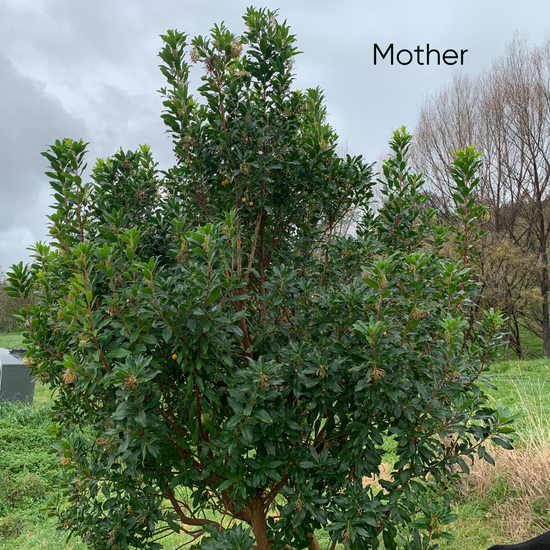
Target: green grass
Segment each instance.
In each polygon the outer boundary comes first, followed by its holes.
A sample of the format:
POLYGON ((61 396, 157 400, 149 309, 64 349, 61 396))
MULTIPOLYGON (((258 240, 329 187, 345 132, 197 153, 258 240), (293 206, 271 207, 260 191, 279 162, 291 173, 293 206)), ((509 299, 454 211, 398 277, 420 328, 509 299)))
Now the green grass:
POLYGON ((15 348, 20 349, 22 346, 22 335, 17 332, 0 332, 0 348, 14 349, 15 348))
POLYGON ((0 550, 90 550, 85 544, 73 538, 67 541, 67 533, 58 533, 54 521, 40 518, 29 528, 19 536, 3 540, 0 537, 0 550))
POLYGON ((536 336, 532 333, 520 327, 520 340, 522 348, 523 357, 520 358, 510 345, 508 355, 509 360, 516 360, 521 359, 530 360, 543 357, 543 346, 542 339, 536 336))
MULTIPOLYGON (((55 523, 40 511, 46 498, 57 490, 57 480, 62 472, 55 455, 50 453, 47 429, 50 424, 51 392, 37 381, 33 405, 0 403, 0 550, 84 550, 86 546, 73 538, 66 542, 66 533, 57 533, 55 523)), ((516 427, 521 437, 517 444, 520 448, 531 437, 550 437, 550 359, 537 359, 530 361, 513 360, 494 364, 486 376, 497 389, 487 389, 490 404, 508 407, 512 413, 523 413, 516 427)), ((461 519, 447 527, 456 540, 451 543, 441 542, 442 549, 455 550, 484 550, 493 544, 516 542, 503 527, 501 518, 491 515, 495 503, 505 500, 511 495, 506 479, 500 478, 486 495, 471 493, 456 499, 453 506, 461 519)), ((0 347, 21 347, 21 337, 16 334, 0 333, 0 347)), ((163 541, 167 550, 173 550, 183 541, 181 537, 174 535, 163 541)), ((385 446, 389 462, 394 454, 394 444, 389 440, 385 446)), ((320 540, 322 550, 328 541, 320 540)))
POLYGON ((35 386, 35 390, 33 402, 34 406, 38 407, 50 404, 52 399, 52 393, 49 388, 38 381, 36 381, 35 386))
MULTIPOLYGON (((534 460, 538 460, 537 449, 550 442, 550 359, 538 359, 530 361, 510 361, 498 363, 492 366, 487 377, 497 389, 486 389, 491 407, 498 405, 509 408, 510 412, 520 414, 516 427, 519 437, 514 444, 518 452, 524 452, 534 460)), ((503 456, 503 462, 487 490, 479 491, 476 487, 454 501, 453 506, 460 519, 448 526, 448 530, 456 539, 451 543, 443 542, 440 547, 451 550, 483 550, 494 544, 510 544, 519 542, 518 538, 511 535, 507 526, 509 518, 501 514, 514 514, 508 510, 503 512, 502 503, 519 501, 526 498, 526 490, 518 487, 517 479, 512 480, 507 477, 506 470, 511 467, 503 456)), ((548 521, 540 521, 541 511, 537 509, 534 501, 530 518, 517 518, 529 524, 546 526, 533 528, 530 537, 540 533, 547 529, 548 521)), ((525 480, 525 485, 538 485, 537 479, 525 480)), ((497 472, 492 467, 486 469, 492 473, 497 472)), ((492 455, 497 457, 497 450, 491 450, 492 455)), ((542 458, 548 460, 548 456, 541 452, 542 458)), ((545 504, 543 514, 548 512, 545 504)), ((518 510, 517 515, 525 513, 518 510)))
POLYGON ((454 536, 455 540, 452 542, 442 542, 440 547, 452 550, 484 550, 497 543, 508 543, 519 542, 507 539, 499 526, 497 522, 491 520, 491 508, 487 501, 471 501, 453 505, 455 511, 460 517, 458 520, 447 527, 447 531, 454 536))
POLYGON ((530 361, 509 361, 494 364, 487 374, 487 378, 497 389, 486 389, 490 399, 490 404, 494 405, 498 404, 508 407, 513 412, 522 412, 534 408, 544 413, 550 418, 550 359, 538 359, 530 361))
POLYGON ((40 509, 48 495, 57 490, 61 469, 54 454, 50 453, 50 437, 47 432, 51 422, 49 407, 44 405, 36 406, 25 404, 2 402, 0 406, 0 539, 0 550, 6 550, 19 547, 13 542, 6 542, 22 534, 28 534, 41 519, 40 509))

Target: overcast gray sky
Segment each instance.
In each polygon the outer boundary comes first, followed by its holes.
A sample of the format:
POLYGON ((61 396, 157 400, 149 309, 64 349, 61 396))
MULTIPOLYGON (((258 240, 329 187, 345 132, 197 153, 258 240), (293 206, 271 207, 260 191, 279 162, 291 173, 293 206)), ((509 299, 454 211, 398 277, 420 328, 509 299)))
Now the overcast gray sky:
MULTIPOLYGON (((159 115, 163 106, 157 90, 163 85, 157 54, 162 43, 158 35, 174 27, 193 36, 207 33, 214 23, 224 22, 235 35, 244 32, 243 14, 252 1, 178 0, 0 0, 0 268, 28 259, 27 247, 45 238, 50 191, 47 178, 42 174, 48 165, 40 153, 57 139, 68 137, 90 141, 88 162, 91 167, 96 157, 107 157, 120 148, 135 149, 139 143, 149 143, 163 168, 172 164, 171 144, 159 115)), ((477 74, 502 52, 515 30, 527 33, 531 43, 540 43, 550 26, 550 5, 547 0, 368 0, 312 1, 266 0, 252 4, 257 7, 280 8, 280 17, 289 21, 302 53, 296 61, 296 88, 321 86, 325 91, 330 121, 351 153, 364 155, 368 161, 377 161, 393 130, 403 124, 413 130, 418 106, 425 96, 451 81, 454 70, 477 74), (393 43, 395 51, 431 48, 465 50, 464 66, 418 65, 416 57, 410 65, 389 64, 389 56, 374 65, 374 43, 384 51, 393 43)))

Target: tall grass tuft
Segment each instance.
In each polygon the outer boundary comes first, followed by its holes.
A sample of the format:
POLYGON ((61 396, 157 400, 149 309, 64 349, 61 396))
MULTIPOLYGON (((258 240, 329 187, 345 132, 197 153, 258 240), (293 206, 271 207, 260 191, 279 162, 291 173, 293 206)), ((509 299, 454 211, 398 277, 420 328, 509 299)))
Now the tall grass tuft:
POLYGON ((515 450, 509 451, 499 448, 490 449, 495 462, 495 468, 484 461, 479 461, 472 467, 470 476, 464 479, 466 500, 486 500, 488 505, 487 519, 495 519, 506 541, 522 541, 548 530, 550 525, 550 422, 544 402, 548 392, 547 382, 543 381, 539 386, 537 394, 532 391, 528 392, 521 380, 515 383, 515 392, 519 408, 524 412, 518 424, 519 437, 515 444, 515 450))

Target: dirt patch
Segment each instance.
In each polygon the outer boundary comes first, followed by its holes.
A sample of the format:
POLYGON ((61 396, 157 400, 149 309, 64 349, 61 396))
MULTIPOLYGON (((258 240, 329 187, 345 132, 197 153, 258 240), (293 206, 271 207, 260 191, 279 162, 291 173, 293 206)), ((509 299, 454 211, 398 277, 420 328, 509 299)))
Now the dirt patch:
POLYGON ((377 487, 381 487, 378 482, 380 479, 385 480, 391 480, 392 478, 390 474, 391 472, 391 468, 389 464, 385 462, 382 462, 379 469, 379 473, 372 476, 364 476, 362 479, 363 488, 369 485, 373 485, 377 487))

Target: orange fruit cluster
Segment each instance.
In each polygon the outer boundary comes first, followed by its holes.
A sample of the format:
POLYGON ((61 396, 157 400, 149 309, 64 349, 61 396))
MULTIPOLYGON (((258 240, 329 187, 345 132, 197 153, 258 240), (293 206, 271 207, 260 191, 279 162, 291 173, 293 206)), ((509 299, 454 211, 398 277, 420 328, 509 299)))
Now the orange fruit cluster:
MULTIPOLYGON (((221 183, 224 187, 230 183, 230 181, 226 176, 221 183)), ((226 174, 226 172, 225 171, 221 171, 221 176, 225 176, 226 174)))

